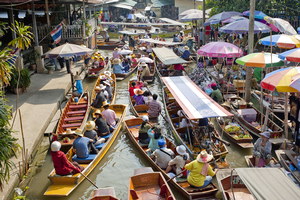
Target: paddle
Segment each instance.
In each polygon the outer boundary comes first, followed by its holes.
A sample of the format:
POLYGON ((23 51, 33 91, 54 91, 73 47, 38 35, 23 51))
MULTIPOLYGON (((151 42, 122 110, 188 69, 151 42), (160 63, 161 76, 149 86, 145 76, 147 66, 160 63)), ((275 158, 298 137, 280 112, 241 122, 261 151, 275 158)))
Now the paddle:
POLYGON ((167 183, 172 180, 179 176, 180 175, 188 169, 185 169, 173 177, 168 180, 167 180, 166 184, 167 183))
POLYGON ((218 140, 225 144, 225 145, 230 146, 230 143, 227 141, 221 138, 214 135, 211 136, 218 140))

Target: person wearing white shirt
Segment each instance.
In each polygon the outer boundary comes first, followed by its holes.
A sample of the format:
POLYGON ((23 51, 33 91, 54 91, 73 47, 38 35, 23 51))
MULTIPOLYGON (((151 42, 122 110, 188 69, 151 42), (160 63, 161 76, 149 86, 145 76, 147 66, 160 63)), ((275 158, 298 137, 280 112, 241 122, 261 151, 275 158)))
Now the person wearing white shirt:
POLYGON ((165 169, 169 166, 168 165, 169 161, 173 158, 174 154, 174 152, 172 150, 165 147, 166 143, 167 142, 163 139, 159 139, 158 142, 159 149, 157 149, 152 153, 150 157, 153 158, 155 158, 155 162, 160 168, 165 169))

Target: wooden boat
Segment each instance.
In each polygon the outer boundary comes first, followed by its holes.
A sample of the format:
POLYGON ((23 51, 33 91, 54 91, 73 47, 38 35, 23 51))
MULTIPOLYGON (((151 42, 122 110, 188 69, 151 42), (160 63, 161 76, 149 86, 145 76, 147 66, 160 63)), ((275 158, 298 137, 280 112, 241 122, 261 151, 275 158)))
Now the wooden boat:
POLYGON ((240 200, 255 200, 254 196, 251 193, 239 176, 234 170, 232 175, 231 171, 235 169, 221 169, 223 170, 219 170, 216 176, 219 187, 219 189, 222 193, 223 199, 226 200, 235 200, 233 199, 240 200))
POLYGON ((106 61, 105 64, 103 67, 97 67, 89 66, 86 73, 86 77, 91 78, 98 78, 100 74, 107 70, 108 66, 108 64, 106 61))
POLYGON ((217 138, 221 138, 216 130, 211 130, 212 134, 212 137, 209 137, 208 134, 203 137, 201 141, 199 140, 198 136, 192 137, 193 127, 191 126, 179 128, 180 122, 184 119, 188 119, 184 116, 179 116, 178 113, 179 110, 182 110, 180 106, 176 103, 176 107, 169 108, 169 105, 175 102, 175 99, 166 87, 164 89, 163 97, 166 110, 166 115, 172 130, 174 138, 177 144, 182 144, 186 147, 190 154, 196 157, 205 147, 200 145, 204 143, 208 143, 212 144, 206 147, 211 149, 213 153, 214 158, 224 157, 228 154, 228 150, 225 144, 218 140, 217 138), (203 142, 206 141, 208 142, 203 142))
MULTIPOLYGON (((255 164, 255 157, 254 159, 253 155, 246 155, 245 158, 246 162, 248 167, 254 167, 255 166, 254 162, 255 164)), ((273 161, 274 165, 278 164, 278 160, 277 162, 276 158, 272 157, 271 161, 269 162, 273 161)))
POLYGON ((139 173, 134 175, 135 176, 130 177, 129 181, 128 194, 128 200, 140 199, 159 200, 163 199, 168 200, 174 200, 176 199, 173 194, 167 183, 167 182, 163 176, 160 172, 153 172, 153 171, 150 167, 146 168, 139 169, 139 173))
MULTIPOLYGON (((300 183, 300 173, 298 169, 297 171, 297 163, 298 165, 296 158, 295 160, 295 156, 297 156, 297 154, 294 152, 290 150, 276 150, 275 153, 282 167, 289 172, 290 172, 297 182, 300 183), (290 166, 291 164, 293 168, 296 169, 296 170, 291 170, 291 166, 290 166)), ((299 155, 298 153, 298 157, 299 155)))
MULTIPOLYGON (((147 111, 149 108, 149 106, 145 104, 137 105, 135 105, 135 100, 129 95, 130 100, 129 103, 130 101, 130 106, 132 111, 135 116, 140 117, 138 116, 148 115, 147 111)), ((137 82, 134 80, 130 80, 132 81, 129 81, 128 86, 128 90, 129 88, 130 87, 132 82, 137 82)))
POLYGON ((230 141, 239 146, 242 148, 253 148, 253 138, 249 133, 249 132, 239 125, 239 123, 235 120, 233 118, 230 124, 233 125, 239 129, 235 130, 230 131, 232 132, 226 131, 226 126, 231 125, 225 123, 220 120, 222 119, 216 119, 215 122, 217 123, 215 123, 218 127, 217 131, 218 130, 222 130, 218 133, 221 135, 225 134, 230 141), (239 137, 242 136, 244 137, 239 137))
POLYGON ((91 195, 91 198, 88 200, 119 200, 116 196, 115 191, 113 187, 108 187, 106 188, 100 188, 96 190, 93 191, 91 195))
MULTIPOLYGON (((79 164, 85 168, 81 173, 78 173, 72 176, 57 176, 54 169, 51 171, 48 177, 51 181, 51 185, 49 186, 44 194, 46 196, 67 196, 86 178, 83 176, 88 176, 97 165, 100 162, 116 139, 119 133, 122 126, 121 125, 123 119, 126 114, 126 110, 127 106, 125 105, 111 105, 110 108, 115 111, 119 120, 114 131, 108 136, 104 136, 108 140, 104 143, 103 143, 96 147, 100 149, 98 154, 91 154, 87 159, 83 159, 86 164, 79 164)), ((71 148, 66 155, 69 160, 72 161, 75 155, 73 148, 71 148)), ((75 161, 79 162, 78 160, 75 161)))
MULTIPOLYGON (((111 74, 110 80, 109 80, 112 90, 112 100, 108 103, 113 104, 115 103, 116 95, 116 86, 117 88, 116 82, 116 78, 115 74, 111 74)), ((100 85, 101 79, 102 77, 106 77, 107 76, 103 74, 105 73, 101 73, 98 77, 98 78, 94 86, 92 93, 92 102, 96 97, 96 95, 95 88, 100 85)))
POLYGON ((103 40, 97 40, 97 48, 103 50, 114 50, 116 48, 122 48, 124 45, 124 43, 120 41, 112 41, 106 42, 103 40))
POLYGON ((125 79, 131 75, 138 67, 138 66, 134 67, 130 67, 130 68, 129 72, 120 74, 115 74, 116 78, 117 81, 121 81, 125 79))
MULTIPOLYGON (((170 179, 163 169, 160 168, 148 155, 146 151, 148 146, 144 147, 140 146, 138 140, 138 133, 139 127, 142 123, 142 119, 140 118, 135 118, 133 119, 125 120, 125 125, 129 137, 132 142, 137 149, 151 165, 151 167, 158 171, 159 171, 163 174, 166 179, 166 180, 170 179)), ((200 189, 190 187, 186 179, 180 179, 182 180, 176 182, 172 180, 171 179, 169 183, 173 185, 177 190, 187 198, 192 199, 213 197, 217 191, 217 189, 215 185, 211 184, 208 186, 204 188, 200 189)), ((175 152, 176 146, 172 143, 166 138, 167 143, 167 147, 171 149, 175 152)))
POLYGON ((53 140, 58 140, 62 145, 62 151, 67 152, 73 143, 74 140, 76 136, 74 135, 74 131, 78 128, 83 129, 88 118, 90 109, 90 97, 88 92, 86 92, 81 96, 80 95, 79 99, 77 103, 74 101, 74 97, 71 97, 68 101, 66 105, 61 114, 57 127, 56 131, 53 137, 53 140))

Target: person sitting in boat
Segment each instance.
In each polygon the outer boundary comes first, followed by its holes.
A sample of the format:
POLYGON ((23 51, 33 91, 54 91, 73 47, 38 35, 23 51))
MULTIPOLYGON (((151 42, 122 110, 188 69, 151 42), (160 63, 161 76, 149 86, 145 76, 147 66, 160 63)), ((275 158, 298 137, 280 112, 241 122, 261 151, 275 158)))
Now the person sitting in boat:
POLYGON ((186 72, 182 64, 174 64, 174 71, 175 69, 173 76, 182 76, 183 75, 183 71, 185 71, 186 72))
POLYGON ((221 92, 218 88, 216 83, 212 83, 211 86, 211 87, 213 90, 211 94, 210 95, 213 100, 220 104, 223 103, 223 97, 221 92))
POLYGON ((87 130, 84 132, 84 136, 88 138, 92 139, 95 146, 97 145, 105 142, 105 139, 100 138, 99 140, 96 130, 95 132, 95 127, 96 125, 94 121, 88 121, 86 124, 85 129, 87 130))
POLYGON ((73 147, 75 151, 77 157, 80 158, 87 158, 91 152, 92 155, 93 154, 97 154, 98 152, 93 143, 95 141, 91 139, 83 136, 82 130, 78 128, 78 129, 75 130, 75 133, 78 137, 74 140, 73 145, 73 147))
POLYGON ((150 139, 150 141, 148 147, 149 148, 151 152, 153 152, 157 149, 159 149, 158 142, 159 139, 163 139, 162 135, 161 134, 161 128, 159 126, 155 126, 155 127, 150 128, 147 132, 150 139))
POLYGON ((93 115, 94 115, 96 128, 97 134, 100 138, 101 137, 108 135, 110 132, 109 126, 108 125, 106 121, 103 117, 100 110, 96 110, 93 115))
POLYGON ((124 69, 123 69, 125 73, 128 73, 130 69, 130 59, 128 58, 124 58, 122 64, 122 65, 124 69))
POLYGON ((173 42, 180 42, 180 40, 177 34, 174 34, 173 37, 173 42))
POLYGON ((104 110, 102 111, 102 115, 103 117, 106 121, 110 128, 111 133, 114 130, 118 120, 116 115, 115 111, 109 108, 110 105, 107 103, 106 102, 103 106, 104 110))
POLYGON ((188 46, 184 46, 183 48, 184 50, 183 55, 182 53, 181 58, 183 58, 183 59, 188 61, 189 59, 190 61, 190 54, 191 56, 190 50, 188 46))
POLYGON ((148 111, 148 115, 150 119, 150 120, 155 121, 157 121, 159 114, 160 116, 161 110, 161 104, 158 102, 157 101, 158 95, 157 94, 153 94, 152 96, 153 100, 148 104, 149 107, 147 113, 148 111))
POLYGON ((110 101, 112 100, 112 95, 113 97, 112 90, 111 86, 108 80, 104 80, 106 81, 103 81, 104 87, 105 85, 105 90, 107 94, 107 100, 110 101))
POLYGON ((147 132, 148 132, 148 131, 151 127, 151 125, 149 123, 149 119, 147 115, 143 115, 142 118, 143 121, 139 129, 139 133, 138 138, 140 143, 143 144, 149 144, 150 140, 150 139, 147 132))
POLYGON ((96 97, 92 103, 91 106, 95 108, 101 108, 103 104, 106 100, 104 93, 105 86, 101 84, 100 85, 95 87, 96 97))
POLYGON ((150 75, 150 70, 148 66, 145 62, 143 62, 139 65, 143 68, 142 69, 139 76, 139 80, 142 80, 143 81, 145 76, 150 76, 151 74, 150 75))
POLYGON ((125 73, 124 70, 124 68, 121 64, 121 60, 117 58, 118 59, 114 59, 112 63, 113 64, 112 66, 114 75, 115 74, 120 74, 125 73))
POLYGON ((143 97, 144 101, 147 106, 153 99, 153 98, 148 90, 146 90, 145 92, 144 90, 143 97))
POLYGON ((105 61, 103 57, 101 55, 99 58, 99 62, 98 67, 103 68, 105 65, 105 61))
POLYGON ((113 59, 120 58, 120 52, 119 54, 120 48, 118 48, 116 47, 113 52, 112 54, 113 58, 113 59))
POLYGON ((64 152, 60 151, 61 147, 61 143, 57 141, 53 141, 51 145, 51 155, 56 174, 62 176, 69 175, 73 175, 77 173, 79 173, 85 169, 76 162, 70 162, 67 158, 64 152))
POLYGON ((131 64, 134 69, 138 64, 138 60, 135 55, 136 54, 132 54, 131 57, 131 64))
POLYGON ((210 165, 209 166, 209 162, 213 159, 213 156, 207 153, 206 150, 202 150, 195 160, 185 165, 185 169, 189 170, 189 174, 187 180, 191 187, 199 188, 203 188, 207 186, 211 183, 212 177, 213 176, 214 176, 217 171, 214 171, 210 165))
POLYGON ((171 172, 176 174, 177 175, 179 174, 178 178, 179 177, 186 177, 187 175, 187 171, 183 172, 184 171, 184 167, 186 163, 187 163, 189 159, 189 155, 186 151, 186 149, 184 145, 181 145, 176 147, 176 151, 178 154, 175 158, 169 161, 167 169, 166 168, 166 173, 170 173, 171 172))
POLYGON ((140 89, 136 89, 134 90, 135 96, 134 94, 133 98, 135 101, 135 105, 140 105, 145 104, 145 102, 143 96, 142 96, 144 92, 140 89))
POLYGON ((78 97, 82 95, 81 94, 83 93, 83 87, 82 80, 79 74, 78 75, 78 71, 77 74, 74 76, 75 84, 76 91, 73 93, 73 95, 78 97))
POLYGON ((171 149, 167 148, 166 147, 166 143, 165 139, 159 139, 158 142, 159 149, 157 149, 152 153, 150 157, 153 159, 155 159, 155 162, 160 168, 165 169, 168 167, 168 164, 170 160, 174 158, 174 153, 171 149))
POLYGON ((136 82, 131 82, 131 87, 130 85, 128 92, 129 90, 129 94, 131 98, 132 97, 135 95, 134 90, 137 89, 136 84, 136 82))
POLYGON ((254 143, 253 155, 255 159, 255 166, 258 167, 262 167, 268 165, 272 158, 271 152, 272 148, 272 145, 270 141, 269 142, 270 134, 269 132, 264 132, 260 134, 262 136, 254 143))

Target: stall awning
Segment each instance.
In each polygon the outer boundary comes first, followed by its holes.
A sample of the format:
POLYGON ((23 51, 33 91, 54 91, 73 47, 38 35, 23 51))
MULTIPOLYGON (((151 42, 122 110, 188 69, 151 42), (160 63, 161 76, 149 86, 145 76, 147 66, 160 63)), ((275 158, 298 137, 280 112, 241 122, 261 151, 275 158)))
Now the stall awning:
POLYGON ((226 110, 211 98, 194 83, 189 77, 185 76, 176 76, 174 77, 162 77, 163 81, 177 102, 186 114, 189 119, 198 119, 216 117, 221 117, 234 116, 226 110))
POLYGON ((111 5, 111 6, 120 8, 130 10, 132 10, 133 7, 126 4, 119 3, 115 4, 111 5))
POLYGON ((155 54, 164 65, 168 65, 179 64, 188 63, 187 61, 181 58, 175 54, 173 50, 165 47, 161 47, 163 48, 153 48, 153 51, 155 54))
POLYGON ((145 42, 157 44, 169 46, 173 46, 183 44, 180 42, 173 42, 161 41, 153 39, 149 38, 151 39, 140 39, 141 42, 145 42))
POLYGON ((282 170, 278 168, 235 168, 237 173, 249 190, 254 197, 258 200, 272 200, 293 199, 299 199, 300 195, 300 190, 282 170))

